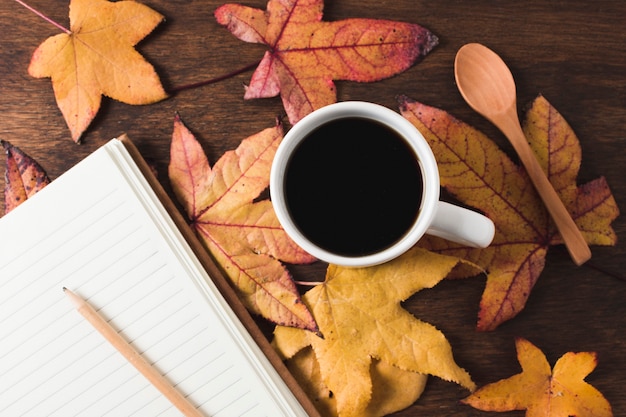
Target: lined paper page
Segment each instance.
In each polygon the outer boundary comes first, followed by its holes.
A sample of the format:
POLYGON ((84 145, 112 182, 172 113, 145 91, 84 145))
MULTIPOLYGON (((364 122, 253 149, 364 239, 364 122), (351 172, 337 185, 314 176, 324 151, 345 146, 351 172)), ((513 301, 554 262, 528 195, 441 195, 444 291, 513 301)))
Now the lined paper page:
MULTIPOLYGON (((160 219, 164 209, 149 202, 154 198, 133 172, 117 170, 110 157, 121 152, 121 144, 115 140, 89 157, 0 221, 0 416, 177 416, 179 412, 155 389, 74 310, 61 289, 65 286, 87 300, 141 353, 207 416, 269 416, 294 415, 288 409, 295 405, 293 398, 279 399, 285 393, 281 382, 263 362, 255 363, 260 353, 244 346, 252 339, 229 332, 229 328, 240 329, 231 312, 220 311, 226 304, 220 297, 213 299, 214 288, 204 282, 195 259, 188 256, 188 248, 177 244, 178 235, 169 229, 168 219, 160 219)), ((120 166, 125 167, 127 155, 122 152, 120 166)))

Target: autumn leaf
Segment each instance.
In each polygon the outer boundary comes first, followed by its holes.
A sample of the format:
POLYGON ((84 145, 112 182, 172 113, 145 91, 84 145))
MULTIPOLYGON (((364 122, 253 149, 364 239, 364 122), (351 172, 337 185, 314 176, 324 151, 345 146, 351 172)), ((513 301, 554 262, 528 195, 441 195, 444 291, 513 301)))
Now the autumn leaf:
POLYGON ((163 16, 146 6, 129 0, 114 2, 103 0, 70 0, 70 31, 47 38, 34 53, 28 70, 30 75, 37 78, 51 77, 57 103, 71 132, 72 140, 78 142, 100 108, 102 95, 133 105, 148 104, 163 100, 167 96, 154 69, 133 47, 146 36, 163 20, 163 16))
POLYGON ((215 15, 218 22, 226 27, 239 39, 248 42, 264 44, 269 48, 253 75, 244 97, 248 99, 272 97, 280 95, 289 120, 293 124, 312 111, 336 101, 336 90, 333 80, 346 80, 364 82, 378 81, 406 70, 428 53, 438 42, 437 37, 419 25, 385 20, 363 19, 349 19, 332 22, 322 21, 323 0, 269 0, 266 11, 235 4, 226 4, 216 10, 215 15))
POLYGON ((610 404, 597 389, 583 380, 597 365, 596 353, 591 352, 567 353, 560 358, 552 370, 543 352, 526 340, 519 338, 516 342, 518 360, 522 368, 522 372, 509 378, 482 387, 461 402, 481 410, 495 411, 526 410, 526 417, 613 417, 610 404))
POLYGON ((255 201, 268 186, 271 162, 283 134, 281 125, 266 129, 244 140, 236 150, 225 152, 212 169, 198 141, 177 116, 174 123, 169 170, 169 177, 175 194, 190 218, 192 227, 233 284, 242 300, 251 311, 279 324, 317 331, 317 325, 307 308, 303 303, 289 273, 279 260, 291 263, 309 263, 315 260, 288 238, 278 221, 269 200, 255 201))
MULTIPOLYGON (((544 267, 548 247, 562 241, 547 211, 524 170, 515 164, 485 135, 443 111, 403 97, 400 101, 401 113, 420 130, 431 146, 438 161, 442 186, 463 203, 481 210, 495 222, 496 234, 490 247, 481 250, 468 248, 433 237, 425 237, 420 244, 434 251, 471 260, 488 271, 486 287, 481 300, 478 324, 480 330, 493 330, 502 323, 516 316, 524 307, 533 287, 544 267)), ((581 161, 581 151, 577 137, 565 120, 541 95, 528 111, 524 126, 527 137, 548 177, 578 225, 588 243, 594 245, 614 245, 617 237, 611 226, 612 221, 619 215, 618 207, 604 178, 599 178, 581 186, 575 184, 581 161)))
MULTIPOLYGON (((372 389, 371 400, 361 417, 375 417, 388 415, 408 407, 414 403, 423 393, 428 377, 419 373, 403 370, 373 358, 370 368, 370 374, 372 381, 372 389)), ((335 396, 323 383, 319 365, 311 347, 306 347, 300 351, 286 362, 287 367, 323 416, 337 416, 337 408, 335 396)))
POLYGON ((6 153, 5 187, 4 191, 5 213, 8 213, 49 184, 50 181, 46 173, 38 163, 18 148, 5 141, 0 141, 6 153))
POLYGON ((400 303, 421 289, 433 287, 444 278, 456 267, 467 268, 474 275, 479 272, 478 268, 456 258, 432 253, 419 248, 414 248, 403 255, 385 264, 367 268, 348 268, 329 265, 324 283, 308 291, 302 298, 314 314, 323 338, 313 333, 302 330, 277 326, 273 343, 278 352, 287 360, 311 344, 318 363, 323 383, 334 395, 339 416, 363 416, 372 398, 372 380, 370 369, 374 359, 396 367, 400 370, 432 375, 458 383, 471 390, 475 387, 470 376, 455 363, 450 345, 443 334, 433 326, 417 319, 401 307, 400 303))

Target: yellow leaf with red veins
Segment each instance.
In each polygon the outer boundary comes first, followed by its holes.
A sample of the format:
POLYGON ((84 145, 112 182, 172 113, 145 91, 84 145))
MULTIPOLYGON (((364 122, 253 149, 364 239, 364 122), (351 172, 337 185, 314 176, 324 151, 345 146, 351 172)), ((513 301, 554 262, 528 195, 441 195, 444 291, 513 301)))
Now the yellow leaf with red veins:
POLYGON ((163 20, 163 16, 146 6, 130 0, 114 2, 103 0, 70 0, 70 32, 52 36, 42 43, 33 54, 29 68, 29 74, 36 78, 51 77, 57 103, 71 132, 72 139, 78 142, 100 108, 102 95, 133 105, 148 104, 163 100, 167 96, 153 67, 134 49, 135 45, 151 32, 163 20))
MULTIPOLYGON (((432 237, 425 237, 420 244, 432 250, 470 260, 488 271, 486 288, 481 299, 478 326, 479 330, 493 330, 503 322, 516 316, 524 307, 533 287, 544 267, 548 246, 562 242, 558 232, 524 169, 518 166, 485 135, 442 110, 427 106, 404 97, 400 104, 402 114, 420 130, 430 144, 438 161, 442 186, 463 203, 481 210, 495 222, 496 232, 492 245, 485 249, 472 249, 432 237)), ((619 209, 604 178, 600 178, 578 187, 576 181, 581 161, 581 151, 577 137, 565 120, 541 95, 534 102, 527 114, 524 127, 528 139, 548 177, 590 245, 614 245, 617 237, 611 226, 612 221, 619 215, 619 209)))
POLYGON ((323 0, 269 0, 266 11, 235 4, 227 4, 217 9, 215 15, 218 22, 226 27, 237 37, 243 41, 268 45, 268 49, 253 76, 243 98, 249 99, 280 96, 290 121, 293 124, 312 111, 336 101, 336 91, 333 80, 346 80, 364 82, 378 81, 406 70, 426 55, 438 42, 437 37, 420 25, 385 20, 365 19, 349 19, 331 22, 322 21, 323 0))
POLYGON ((481 272, 478 268, 457 258, 433 253, 420 248, 414 248, 403 255, 387 263, 367 268, 348 268, 332 265, 328 267, 325 281, 307 292, 302 298, 313 313, 323 338, 309 331, 276 326, 273 345, 283 358, 290 358, 311 344, 318 364, 322 382, 334 394, 338 416, 364 416, 371 402, 374 389, 371 368, 374 359, 404 371, 437 376, 445 380, 453 381, 473 391, 474 385, 469 374, 455 363, 450 345, 443 334, 433 326, 417 319, 401 307, 400 303, 422 289, 432 288, 456 268, 471 269, 473 275, 481 272))
POLYGON ((280 261, 291 263, 309 263, 315 260, 296 245, 286 234, 279 223, 269 200, 255 201, 268 186, 270 166, 277 147, 282 139, 283 134, 281 125, 266 129, 242 141, 237 149, 226 152, 212 168, 206 156, 197 140, 177 116, 175 120, 171 146, 169 177, 175 194, 187 213, 193 229, 230 280, 248 309, 278 324, 317 331, 317 326, 310 312, 302 302, 296 287, 289 273, 280 261))
POLYGON ((6 153, 5 187, 4 191, 5 213, 8 213, 49 184, 50 181, 46 173, 38 163, 18 148, 5 141, 0 141, 6 153))
POLYGON ((566 353, 556 363, 552 370, 544 354, 536 347, 525 339, 518 339, 516 343, 518 359, 523 372, 509 378, 484 386, 462 401, 462 402, 483 411, 497 411, 526 410, 526 417, 613 417, 610 404, 598 390, 583 379, 597 366, 596 354, 592 352, 566 353))

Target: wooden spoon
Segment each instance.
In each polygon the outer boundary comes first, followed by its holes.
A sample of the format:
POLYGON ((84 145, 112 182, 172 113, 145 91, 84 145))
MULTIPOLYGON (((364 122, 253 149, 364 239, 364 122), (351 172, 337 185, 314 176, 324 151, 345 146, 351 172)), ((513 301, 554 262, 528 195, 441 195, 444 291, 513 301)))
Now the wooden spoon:
POLYGON ((515 149, 531 180, 547 208, 555 223, 574 262, 579 266, 591 258, 591 253, 586 241, 546 176, 527 141, 520 124, 516 107, 516 89, 513 77, 508 67, 498 55, 480 43, 465 44, 458 52, 455 59, 455 76, 458 88, 467 103, 477 112, 485 117, 503 132, 515 149))

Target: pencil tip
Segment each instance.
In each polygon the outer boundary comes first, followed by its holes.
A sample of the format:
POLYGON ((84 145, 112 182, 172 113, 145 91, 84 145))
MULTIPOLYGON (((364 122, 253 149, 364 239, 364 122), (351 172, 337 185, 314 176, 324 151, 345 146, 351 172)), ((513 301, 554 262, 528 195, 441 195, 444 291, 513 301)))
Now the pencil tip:
POLYGON ((62 288, 65 293, 67 290, 67 289, 68 288, 64 287, 62 288))

